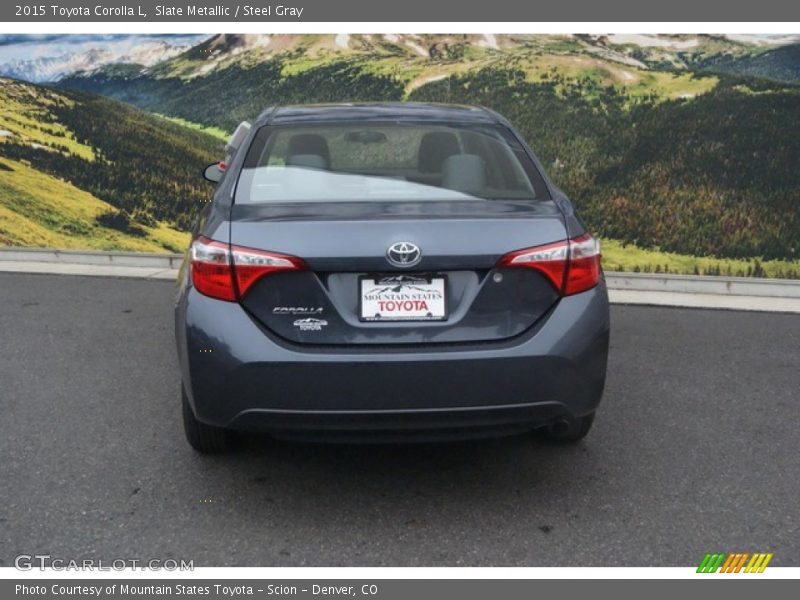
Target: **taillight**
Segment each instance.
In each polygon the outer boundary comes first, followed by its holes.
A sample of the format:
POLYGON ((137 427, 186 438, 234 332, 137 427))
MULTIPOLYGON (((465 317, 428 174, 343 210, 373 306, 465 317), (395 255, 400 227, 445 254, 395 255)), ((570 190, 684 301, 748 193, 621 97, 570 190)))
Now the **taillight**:
POLYGON ((563 295, 567 296, 588 290, 599 283, 601 269, 600 262, 601 258, 599 242, 587 233, 577 238, 511 252, 500 259, 497 265, 505 267, 522 267, 536 269, 546 276, 555 288, 563 295))
POLYGON ((193 285, 203 294, 220 300, 235 301, 243 297, 254 283, 265 275, 279 271, 301 270, 305 268, 305 264, 300 258, 255 249, 226 244, 200 236, 193 241, 191 248, 191 270, 193 285))
POLYGON ((215 298, 228 301, 236 301, 236 295, 233 280, 233 274, 231 266, 229 245, 219 242, 210 240, 201 236, 194 240, 191 246, 191 272, 193 285, 200 293, 215 298))
POLYGON ((239 298, 243 297, 254 283, 262 277, 271 273, 282 271, 302 270, 306 268, 305 264, 300 258, 285 255, 232 245, 231 249, 232 259, 239 298))
POLYGON ((564 295, 570 295, 585 291, 595 286, 599 283, 601 271, 601 254, 599 241, 587 233, 570 241, 570 258, 564 285, 564 295))

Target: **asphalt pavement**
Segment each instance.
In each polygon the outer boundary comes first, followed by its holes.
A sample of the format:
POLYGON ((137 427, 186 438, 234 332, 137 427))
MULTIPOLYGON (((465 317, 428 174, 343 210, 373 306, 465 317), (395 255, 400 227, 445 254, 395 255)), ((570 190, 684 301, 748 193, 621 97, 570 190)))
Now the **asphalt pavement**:
POLYGON ((774 552, 772 565, 800 566, 800 315, 626 306, 612 307, 612 345, 606 394, 590 437, 576 447, 553 446, 533 436, 443 445, 369 446, 303 445, 250 436, 236 453, 219 457, 196 456, 183 439, 172 318, 173 283, 163 281, 0 273, 0 566, 12 566, 15 555, 39 553, 69 559, 182 559, 206 566, 696 566, 707 551, 774 552))

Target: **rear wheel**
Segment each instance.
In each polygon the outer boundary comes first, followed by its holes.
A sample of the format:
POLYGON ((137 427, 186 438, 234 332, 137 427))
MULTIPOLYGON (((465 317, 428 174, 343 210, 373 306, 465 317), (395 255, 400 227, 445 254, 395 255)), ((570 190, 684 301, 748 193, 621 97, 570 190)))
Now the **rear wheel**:
POLYGON ((230 448, 232 433, 226 429, 205 424, 197 419, 190 405, 184 388, 182 386, 181 391, 184 429, 187 440, 194 450, 204 454, 216 454, 225 452, 230 448))
POLYGON ((563 443, 574 443, 584 438, 589 432, 592 426, 595 414, 593 413, 578 418, 559 421, 547 427, 544 432, 546 439, 556 442, 563 443))

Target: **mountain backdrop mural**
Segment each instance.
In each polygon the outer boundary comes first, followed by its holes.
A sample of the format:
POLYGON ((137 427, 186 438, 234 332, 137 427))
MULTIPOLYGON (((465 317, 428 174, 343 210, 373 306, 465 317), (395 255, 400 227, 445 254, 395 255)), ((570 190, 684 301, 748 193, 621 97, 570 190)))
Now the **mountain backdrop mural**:
POLYGON ((733 36, 357 35, 227 35, 142 39, 83 37, 73 53, 68 40, 7 36, 0 44, 0 244, 182 252, 188 241, 187 229, 212 190, 199 176, 201 166, 220 157, 225 137, 242 120, 251 120, 268 105, 305 102, 414 101, 480 104, 506 115, 528 140, 556 182, 573 198, 591 229, 603 238, 606 269, 800 278, 800 36, 733 36), (38 50, 14 58, 14 44, 38 50))

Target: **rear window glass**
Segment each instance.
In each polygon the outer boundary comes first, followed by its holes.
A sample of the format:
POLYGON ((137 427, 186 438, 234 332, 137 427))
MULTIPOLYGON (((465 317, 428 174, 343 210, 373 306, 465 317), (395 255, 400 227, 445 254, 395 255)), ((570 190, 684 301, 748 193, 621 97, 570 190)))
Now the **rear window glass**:
POLYGON ((545 186, 533 163, 510 132, 501 127, 422 124, 362 124, 354 123, 264 127, 257 133, 247 155, 237 187, 236 203, 244 203, 463 200, 532 200, 548 198, 545 186))

